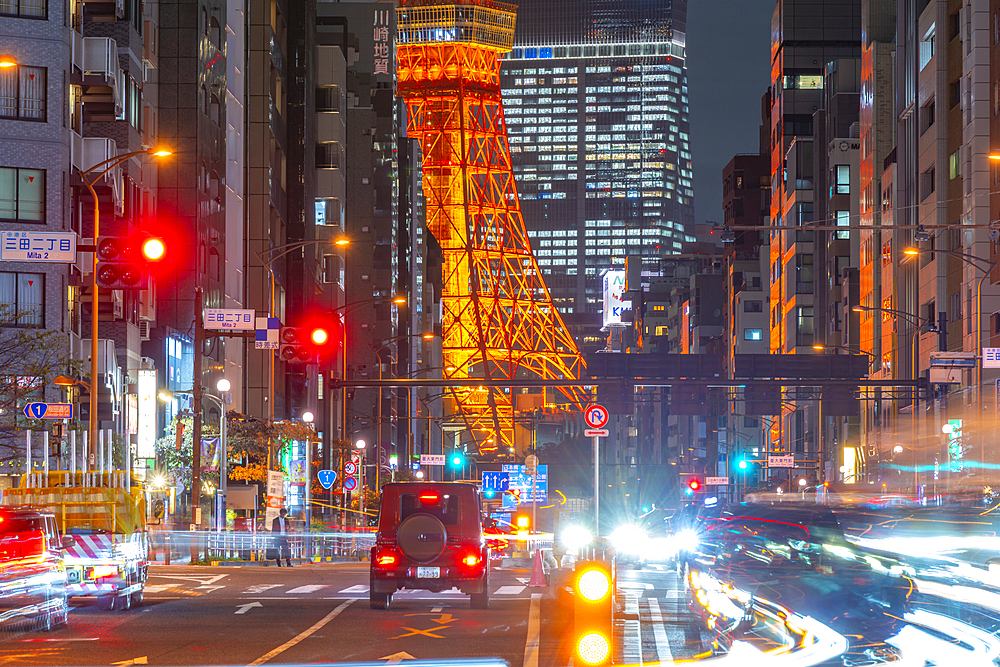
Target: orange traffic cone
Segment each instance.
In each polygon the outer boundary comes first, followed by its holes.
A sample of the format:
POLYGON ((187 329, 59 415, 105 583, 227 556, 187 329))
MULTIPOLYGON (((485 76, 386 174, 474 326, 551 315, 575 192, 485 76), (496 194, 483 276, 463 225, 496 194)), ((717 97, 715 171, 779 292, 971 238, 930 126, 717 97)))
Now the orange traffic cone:
POLYGON ((530 587, 543 587, 547 586, 542 563, 542 550, 536 548, 531 579, 527 585, 530 587))

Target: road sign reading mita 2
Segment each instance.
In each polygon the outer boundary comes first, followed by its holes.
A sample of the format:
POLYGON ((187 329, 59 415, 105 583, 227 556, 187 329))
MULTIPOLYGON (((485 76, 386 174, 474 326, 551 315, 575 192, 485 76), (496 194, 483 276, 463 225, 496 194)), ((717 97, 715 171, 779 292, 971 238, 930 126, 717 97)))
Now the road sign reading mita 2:
POLYGON ((609 414, 606 408, 597 404, 592 404, 585 409, 584 416, 586 424, 594 429, 601 429, 606 425, 609 419, 609 414))

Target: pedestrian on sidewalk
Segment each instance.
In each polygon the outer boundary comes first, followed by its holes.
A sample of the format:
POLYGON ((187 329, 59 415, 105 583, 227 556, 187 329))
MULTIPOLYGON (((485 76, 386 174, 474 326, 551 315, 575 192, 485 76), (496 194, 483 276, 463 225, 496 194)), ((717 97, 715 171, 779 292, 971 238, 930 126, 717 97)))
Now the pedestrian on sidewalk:
POLYGON ((279 516, 273 519, 271 530, 272 535, 276 536, 275 541, 276 546, 275 553, 277 565, 281 567, 281 558, 284 557, 286 561, 287 567, 292 567, 290 560, 290 549, 288 535, 290 532, 290 522, 287 518, 288 511, 284 507, 279 511, 279 516))

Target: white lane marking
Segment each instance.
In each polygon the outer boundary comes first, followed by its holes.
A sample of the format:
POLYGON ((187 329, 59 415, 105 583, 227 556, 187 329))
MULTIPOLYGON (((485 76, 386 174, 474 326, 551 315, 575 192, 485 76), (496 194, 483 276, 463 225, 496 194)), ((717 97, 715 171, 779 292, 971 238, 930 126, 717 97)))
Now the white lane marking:
POLYGON ((647 598, 648 602, 653 633, 658 659, 661 664, 672 664, 673 658, 668 638, 663 623, 663 617, 658 602, 656 598, 647 598))
POLYGON ((511 586, 503 586, 496 590, 494 594, 497 595, 515 595, 519 594, 524 591, 526 587, 522 585, 520 586, 511 586))
POLYGON ((395 665, 400 663, 404 660, 411 660, 415 659, 413 656, 405 652, 400 652, 380 658, 378 660, 386 660, 385 665, 395 665))
POLYGON ((337 592, 344 594, 348 594, 352 593, 363 594, 369 592, 369 586, 363 585, 355 585, 337 592))
POLYGON ((304 594, 311 593, 325 588, 328 586, 322 585, 303 585, 290 590, 286 591, 286 594, 304 594))
POLYGON ((527 633, 524 656, 523 660, 522 667, 538 667, 540 635, 540 602, 542 595, 539 593, 532 593, 531 598, 529 612, 527 633))
POLYGON ((148 578, 167 579, 172 579, 194 582, 204 585, 208 585, 213 584, 230 575, 224 574, 213 576, 195 576, 173 575, 154 573, 150 573, 148 578))
POLYGON ((443 607, 434 607, 430 610, 434 613, 438 613, 442 611, 443 607))
MULTIPOLYGON (((623 620, 622 625, 622 659, 625 664, 642 666, 642 660, 641 633, 640 622, 636 620, 623 620)), ((624 599, 623 607, 626 614, 638 616, 639 610, 639 599, 642 593, 638 594, 628 591, 620 593, 624 599)))
POLYGON ((288 649, 292 647, 321 629, 349 606, 354 600, 347 600, 337 607, 326 616, 308 629, 287 642, 250 663, 247 667, 255 667, 264 663, 288 649))
POLYGON ((243 590, 243 594, 256 594, 261 593, 274 588, 281 586, 281 584, 263 584, 251 586, 244 591, 243 590))

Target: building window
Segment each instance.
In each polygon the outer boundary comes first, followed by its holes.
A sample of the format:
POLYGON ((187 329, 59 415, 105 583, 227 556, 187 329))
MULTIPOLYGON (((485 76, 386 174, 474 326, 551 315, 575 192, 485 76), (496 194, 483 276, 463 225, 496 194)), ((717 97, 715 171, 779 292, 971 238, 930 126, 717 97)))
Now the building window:
MULTIPOLYGON (((841 227, 850 227, 850 211, 836 211, 835 214, 836 226, 841 227)), ((850 239, 850 231, 846 229, 844 230, 838 230, 836 233, 836 239, 850 239)))
POLYGON ((0 118, 42 121, 46 120, 46 68, 17 65, 0 70, 0 118))
POLYGON ((960 176, 961 176, 961 148, 959 148, 949 156, 949 179, 952 180, 960 176))
POLYGON ((763 302, 759 300, 748 300, 744 302, 744 312, 751 313, 758 313, 763 312, 763 302))
POLYGON ((835 165, 835 187, 834 194, 850 194, 850 165, 835 165))
POLYGON ((317 198, 315 204, 316 208, 315 213, 315 225, 320 226, 330 225, 344 227, 344 208, 339 198, 317 198))
POLYGON ((15 222, 34 222, 43 223, 45 215, 45 172, 41 170, 17 168, 0 168, 0 220, 15 222))
POLYGON ((28 273, 0 272, 0 321, 6 326, 33 328, 42 328, 44 324, 44 275, 39 273, 28 273))
POLYGON ((339 87, 335 85, 329 86, 320 86, 316 88, 316 112, 332 112, 339 113, 343 111, 343 96, 339 87))
POLYGON ((807 346, 813 344, 814 330, 813 306, 799 306, 797 310, 796 335, 796 346, 807 346))
POLYGON ((744 416, 743 424, 745 428, 751 428, 758 427, 759 423, 757 418, 748 416, 744 416))
POLYGON ((13 16, 25 18, 38 18, 43 19, 47 18, 47 0, 0 0, 0 15, 7 16, 13 16))
POLYGON ((744 331, 744 340, 751 341, 759 341, 763 340, 763 330, 756 328, 745 328, 744 331))
POLYGON ((339 169, 342 161, 340 142, 323 142, 316 144, 315 165, 317 169, 339 169))

